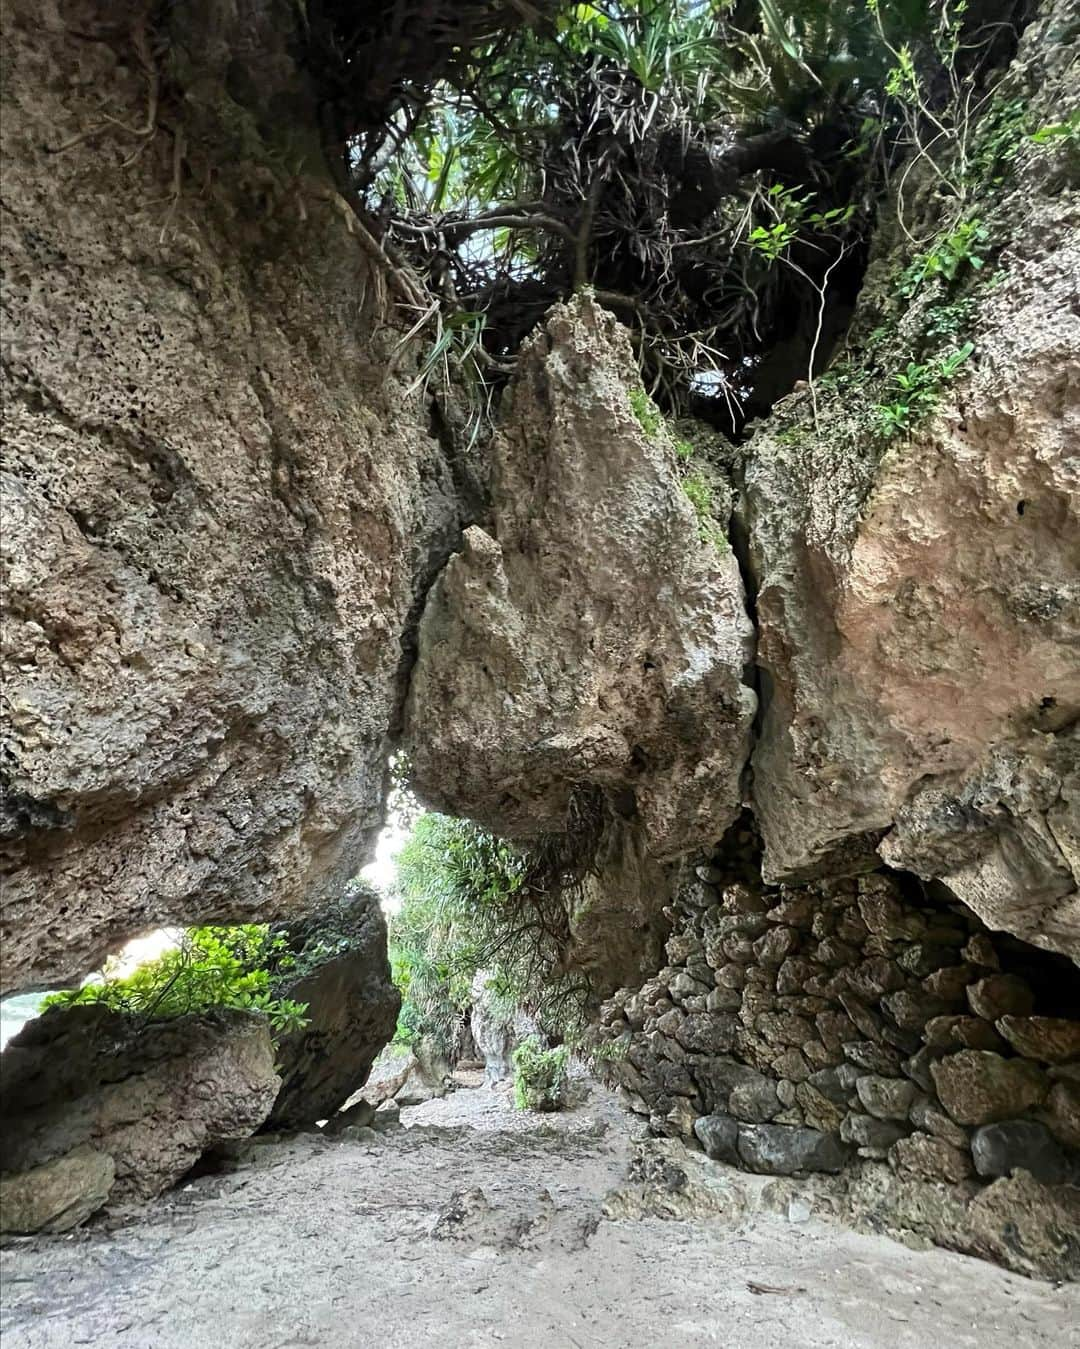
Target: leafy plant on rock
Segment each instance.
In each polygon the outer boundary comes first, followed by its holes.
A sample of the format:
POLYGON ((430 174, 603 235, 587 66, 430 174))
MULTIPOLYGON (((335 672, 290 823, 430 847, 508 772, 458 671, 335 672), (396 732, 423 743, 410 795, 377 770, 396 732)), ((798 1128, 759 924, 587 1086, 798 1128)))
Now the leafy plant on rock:
POLYGON ((977 217, 958 223, 951 231, 937 240, 931 248, 914 259, 904 272, 899 289, 903 297, 910 299, 924 282, 938 278, 949 284, 955 281, 965 267, 978 272, 984 265, 983 250, 989 236, 988 230, 977 217))
POLYGON ((921 419, 930 413, 937 404, 942 387, 956 376, 959 369, 974 351, 974 344, 968 341, 955 351, 930 363, 909 362, 905 370, 894 375, 892 381, 896 396, 892 402, 878 405, 875 410, 879 434, 886 439, 910 432, 921 419))
POLYGON ((544 1111, 554 1111, 564 1107, 567 1100, 568 1065, 569 1051, 565 1045, 552 1049, 546 1048, 537 1036, 530 1036, 515 1048, 512 1057, 514 1072, 514 1097, 517 1108, 544 1111))
POLYGON ((143 964, 126 976, 111 975, 106 967, 102 981, 88 983, 79 988, 52 993, 43 1001, 43 1009, 100 1003, 143 1022, 226 1008, 250 1010, 266 1014, 275 1033, 282 1034, 304 1028, 306 1005, 275 995, 271 967, 288 954, 284 936, 273 934, 267 925, 243 925, 234 927, 211 926, 186 929, 176 947, 143 964))

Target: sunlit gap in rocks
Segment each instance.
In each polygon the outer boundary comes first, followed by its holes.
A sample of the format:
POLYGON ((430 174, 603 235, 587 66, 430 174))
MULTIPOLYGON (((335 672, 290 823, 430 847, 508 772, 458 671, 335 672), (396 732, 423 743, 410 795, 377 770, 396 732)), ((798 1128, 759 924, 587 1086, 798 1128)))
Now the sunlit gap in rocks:
MULTIPOLYGON (((132 974, 139 966, 155 959, 168 950, 177 946, 182 938, 182 930, 175 928, 160 928, 140 937, 132 938, 114 956, 110 956, 100 969, 89 974, 81 981, 83 986, 102 984, 108 978, 121 978, 132 974)), ((30 1021, 39 1016, 48 993, 14 994, 0 1001, 0 1049, 30 1021)))

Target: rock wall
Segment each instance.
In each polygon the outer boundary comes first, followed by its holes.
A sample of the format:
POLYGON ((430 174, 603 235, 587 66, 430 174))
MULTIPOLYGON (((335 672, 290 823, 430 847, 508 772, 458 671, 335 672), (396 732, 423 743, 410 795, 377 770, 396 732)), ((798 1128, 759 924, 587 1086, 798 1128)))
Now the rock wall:
POLYGON ((697 1141, 711 1157, 767 1175, 834 1173, 863 1161, 887 1164, 898 1182, 957 1186, 963 1199, 973 1201, 987 1185, 1001 1192, 979 1200, 981 1213, 1000 1207, 1002 1225, 1010 1220, 1011 1174, 1019 1170, 1073 1198, 1075 1274, 1080 1274, 1080 1164, 1080 1012, 1072 963, 988 930, 975 915, 956 902, 931 903, 883 872, 796 888, 727 883, 727 865, 704 867, 684 884, 673 910, 667 965, 638 988, 620 990, 603 1008, 597 1033, 598 1056, 655 1133, 697 1141))
POLYGON ((1013 70, 970 130, 967 214, 986 230, 982 271, 961 270, 958 283, 896 293, 919 245, 947 228, 949 201, 917 172, 908 184, 908 234, 884 224, 843 359, 817 389, 791 397, 749 446, 744 501, 756 592, 764 718, 753 758, 753 800, 766 842, 765 873, 775 881, 844 874, 888 863, 944 882, 992 926, 1080 957, 1080 459, 1080 313, 1076 301, 1080 207, 1073 149, 1040 147, 1029 138, 1034 127, 1062 120, 1078 100, 1068 72, 1078 40, 1069 4, 1048 3, 1023 37, 1013 70), (903 398, 888 373, 959 347, 966 337, 975 349, 924 424, 884 446, 874 429, 871 404, 903 398))
POLYGON ((284 0, 249 0, 221 8, 188 0, 162 8, 149 35, 141 2, 5 0, 3 31, 4 466, 1 537, 5 582, 1 985, 5 991, 76 980, 131 936, 164 923, 281 918, 338 897, 381 821, 388 729, 399 720, 401 651, 418 598, 459 536, 458 503, 446 455, 404 398, 400 332, 386 326, 387 285, 370 267, 319 153, 315 104, 289 52, 300 9, 284 0))

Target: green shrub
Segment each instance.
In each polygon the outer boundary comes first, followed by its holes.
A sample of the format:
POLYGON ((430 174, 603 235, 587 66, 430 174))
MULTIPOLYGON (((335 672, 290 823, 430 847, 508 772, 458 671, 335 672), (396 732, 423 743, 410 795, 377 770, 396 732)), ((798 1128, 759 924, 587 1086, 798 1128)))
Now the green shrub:
POLYGON ((529 1036, 513 1052, 515 1103, 519 1109, 531 1109, 541 1111, 555 1111, 564 1107, 567 1099, 566 1093, 569 1050, 565 1045, 554 1049, 546 1049, 537 1036, 529 1036))
POLYGON ((213 926, 187 929, 178 946, 137 967, 130 975, 119 977, 106 974, 101 982, 50 994, 43 1002, 43 1008, 99 1003, 147 1022, 222 1008, 237 1008, 265 1013, 275 1033, 281 1034, 304 1028, 307 1005, 275 996, 270 966, 288 967, 289 957, 284 936, 272 933, 267 925, 244 925, 235 927, 213 926))
POLYGON ((389 917, 388 929, 392 977, 403 998, 394 1040, 407 1045, 427 1036, 445 1050, 451 1049, 456 1029, 468 1014, 473 980, 478 970, 488 967, 493 935, 501 920, 508 920, 523 889, 526 862, 521 852, 473 823, 432 812, 419 816, 397 858, 397 888, 401 907, 389 917))
POLYGON ((396 1036, 399 1044, 429 1038, 451 1053, 471 1003, 473 980, 479 971, 487 972, 488 989, 509 1006, 525 1008, 564 1035, 580 1023, 588 993, 587 974, 567 971, 566 955, 571 942, 570 917, 582 876, 590 872, 595 821, 588 801, 573 800, 565 833, 536 838, 525 848, 511 844, 470 821, 427 812, 419 816, 396 859, 398 910, 388 918, 390 969, 403 998, 396 1036))

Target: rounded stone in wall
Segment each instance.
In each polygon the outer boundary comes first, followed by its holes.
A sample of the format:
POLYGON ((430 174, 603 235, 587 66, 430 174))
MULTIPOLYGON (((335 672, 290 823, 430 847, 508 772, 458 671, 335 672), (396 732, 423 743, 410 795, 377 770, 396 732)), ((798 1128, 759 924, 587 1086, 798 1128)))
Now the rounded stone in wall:
POLYGON ((971 1150, 975 1168, 979 1175, 987 1178, 1007 1176, 1019 1169, 1026 1170, 1042 1183, 1063 1184, 1073 1176, 1074 1169, 1064 1151, 1054 1140, 1045 1126, 1031 1120, 1009 1120, 983 1126, 976 1130, 971 1141, 971 1150))

